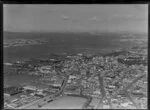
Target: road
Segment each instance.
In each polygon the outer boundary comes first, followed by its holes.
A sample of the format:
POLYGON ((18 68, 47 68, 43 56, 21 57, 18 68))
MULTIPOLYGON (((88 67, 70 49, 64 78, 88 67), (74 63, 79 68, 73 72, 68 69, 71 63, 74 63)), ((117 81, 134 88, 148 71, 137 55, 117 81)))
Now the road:
MULTIPOLYGON (((57 99, 61 97, 64 89, 67 83, 69 76, 68 75, 64 75, 64 82, 62 86, 60 91, 59 91, 55 94, 47 96, 41 99, 35 101, 31 103, 25 105, 18 108, 16 109, 36 109, 42 107, 48 103, 50 103, 48 101, 56 100, 57 99)), ((84 104, 82 108, 82 109, 86 109, 89 105, 91 103, 92 97, 83 95, 79 95, 79 97, 82 97, 87 99, 87 100, 84 104)))
POLYGON ((91 102, 92 101, 92 97, 88 96, 87 97, 86 96, 87 100, 82 107, 82 109, 87 109, 87 108, 91 102))
POLYGON ((47 102, 48 104, 48 101, 53 100, 57 100, 55 99, 59 98, 63 91, 65 86, 66 86, 69 76, 65 74, 63 75, 64 77, 64 82, 61 88, 61 90, 56 93, 57 94, 47 96, 43 98, 30 103, 17 108, 18 109, 20 109, 31 108, 29 107, 35 104, 35 107, 37 104, 37 108, 39 106, 40 107, 44 106, 47 102))

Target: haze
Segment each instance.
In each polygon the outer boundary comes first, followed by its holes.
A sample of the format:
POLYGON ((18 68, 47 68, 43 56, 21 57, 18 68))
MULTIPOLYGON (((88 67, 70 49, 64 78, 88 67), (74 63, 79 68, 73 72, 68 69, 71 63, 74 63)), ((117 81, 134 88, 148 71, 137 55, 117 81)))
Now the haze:
POLYGON ((148 5, 138 5, 140 4, 132 5, 127 5, 129 4, 123 5, 93 5, 95 4, 87 5, 23 5, 17 4, 19 5, 11 4, 5 4, 3 5, 4 9, 4 31, 19 32, 44 31, 48 32, 59 31, 71 31, 75 32, 90 31, 123 31, 144 32, 148 32, 148 5))

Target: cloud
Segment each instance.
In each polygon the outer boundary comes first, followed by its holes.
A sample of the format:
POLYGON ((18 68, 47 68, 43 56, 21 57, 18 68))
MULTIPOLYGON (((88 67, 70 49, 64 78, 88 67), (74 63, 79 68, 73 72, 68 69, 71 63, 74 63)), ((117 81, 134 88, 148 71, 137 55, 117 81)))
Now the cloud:
POLYGON ((147 11, 148 7, 147 9, 148 5, 136 5, 138 4, 134 5, 134 7, 137 11, 138 9, 138 12, 143 12, 147 11))
POLYGON ((126 14, 122 15, 118 14, 114 14, 114 16, 115 18, 113 19, 118 20, 125 21, 123 20, 127 21, 131 20, 129 21, 133 20, 132 21, 138 20, 136 21, 147 20, 146 17, 142 16, 140 16, 128 14, 124 15, 126 14))
POLYGON ((63 15, 60 17, 64 20, 69 21, 73 23, 76 23, 80 21, 79 19, 73 18, 68 17, 70 16, 63 15))
POLYGON ((99 20, 101 19, 96 16, 93 17, 89 20, 96 21, 101 21, 99 20))
POLYGON ((126 14, 114 14, 114 17, 123 18, 130 18, 134 16, 129 14, 124 15, 126 14))
POLYGON ((69 20, 69 17, 65 15, 63 15, 60 17, 64 20, 69 20))

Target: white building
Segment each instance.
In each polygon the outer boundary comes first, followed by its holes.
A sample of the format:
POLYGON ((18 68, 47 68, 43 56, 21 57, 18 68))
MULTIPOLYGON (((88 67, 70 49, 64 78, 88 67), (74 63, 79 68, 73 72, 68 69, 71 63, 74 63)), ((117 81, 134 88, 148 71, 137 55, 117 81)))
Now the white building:
POLYGON ((50 66, 43 66, 39 68, 39 71, 42 73, 50 73, 52 69, 52 67, 50 66))
POLYGON ((23 87, 25 90, 36 90, 38 89, 34 86, 27 86, 23 87))
POLYGON ((79 56, 83 56, 83 54, 81 53, 76 54, 79 56))
POLYGON ((68 79, 67 83, 71 83, 71 79, 68 79))
POLYGON ((4 97, 9 97, 10 95, 11 94, 4 93, 4 97))
POLYGON ((98 90, 93 91, 93 94, 100 95, 101 94, 100 90, 96 89, 98 90))
POLYGON ((63 79, 57 79, 53 84, 53 86, 57 87, 61 87, 63 83, 63 79))
POLYGON ((11 66, 13 64, 9 63, 4 63, 4 65, 11 66))
POLYGON ((69 79, 76 79, 76 76, 72 75, 71 76, 70 74, 69 79))
POLYGON ((57 87, 61 87, 62 84, 60 83, 54 83, 53 86, 57 87))

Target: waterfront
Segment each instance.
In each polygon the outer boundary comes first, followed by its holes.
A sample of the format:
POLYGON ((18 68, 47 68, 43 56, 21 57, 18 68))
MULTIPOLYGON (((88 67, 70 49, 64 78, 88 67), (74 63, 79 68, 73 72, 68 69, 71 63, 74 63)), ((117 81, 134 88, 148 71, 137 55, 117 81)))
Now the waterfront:
MULTIPOLYGON (((86 101, 86 99, 81 97, 66 96, 64 96, 60 97, 60 98, 48 103, 43 106, 43 107, 37 109, 81 109, 84 104, 86 101)), ((27 108, 25 109, 33 109, 37 108, 37 104, 32 104, 34 105, 30 106, 27 108)))
POLYGON ((86 101, 86 99, 84 98, 78 97, 68 96, 65 96, 61 97, 61 98, 50 103, 42 107, 41 109, 50 109, 48 108, 53 109, 81 109, 83 105, 86 101))
POLYGON ((27 45, 19 46, 15 46, 5 47, 4 52, 4 62, 10 62, 18 60, 24 60, 32 58, 48 58, 50 54, 54 53, 58 54, 67 53, 72 53, 70 54, 77 53, 81 53, 79 52, 86 53, 103 53, 110 52, 115 49, 122 48, 127 48, 131 47, 136 43, 134 43, 130 41, 120 42, 121 37, 120 36, 124 34, 122 33, 106 33, 102 35, 91 35, 91 34, 87 32, 87 33, 62 33, 28 33, 28 35, 27 35, 23 33, 15 33, 4 32, 4 37, 7 43, 10 40, 17 40, 21 34, 22 37, 21 38, 26 40, 33 39, 31 40, 36 40, 37 38, 42 39, 46 39, 44 40, 48 42, 44 42, 41 44, 27 45), (43 37, 38 37, 41 35, 43 37))
POLYGON ((38 82, 39 77, 35 76, 30 76, 26 74, 22 74, 18 75, 19 74, 14 74, 12 75, 8 75, 4 77, 4 85, 7 86, 15 86, 19 84, 21 85, 32 84, 36 84, 34 83, 38 82))
POLYGON ((147 109, 147 90, 148 62, 147 49, 148 51, 147 16, 146 14, 147 6, 127 6, 122 5, 112 6, 76 6, 53 6, 40 5, 31 6, 25 5, 21 6, 13 5, 4 5, 4 18, 6 21, 4 22, 3 41, 3 65, 4 85, 3 89, 4 103, 3 109, 147 109), (143 10, 136 10, 140 8, 143 10))

